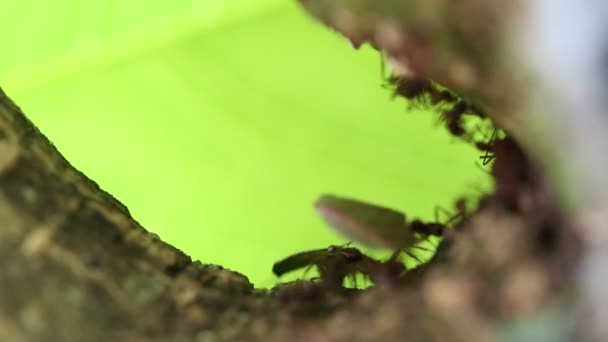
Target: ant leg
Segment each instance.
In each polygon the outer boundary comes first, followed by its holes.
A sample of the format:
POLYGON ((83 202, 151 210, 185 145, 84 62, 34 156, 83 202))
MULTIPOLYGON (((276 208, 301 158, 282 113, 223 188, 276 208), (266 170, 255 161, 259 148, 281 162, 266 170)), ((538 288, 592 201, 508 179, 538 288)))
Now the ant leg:
POLYGON ((435 252, 439 246, 440 241, 438 241, 435 243, 434 243, 430 240, 427 239, 426 242, 430 244, 429 245, 433 248, 432 249, 431 251, 435 252))
POLYGON ((354 289, 358 288, 357 279, 357 274, 356 272, 351 274, 350 273, 349 277, 352 285, 354 289))
MULTIPOLYGON (((482 159, 482 163, 484 166, 488 164, 494 159, 494 154, 490 155, 490 151, 486 150, 483 156, 480 156, 480 159, 482 159)), ((497 130, 495 127, 488 141, 488 145, 491 146, 493 142, 496 138, 497 130)))
POLYGON ((410 252, 405 252, 406 255, 415 260, 420 264, 424 263, 423 262, 421 259, 414 254, 410 252))
MULTIPOLYGON (((481 166, 476 160, 475 164, 480 170, 488 175, 492 176, 492 173, 486 169, 482 166, 482 165, 486 166, 485 165, 489 164, 489 162, 486 162, 484 159, 481 166)), ((482 159, 485 157, 483 156, 478 157, 481 159, 482 159)))
POLYGON ((385 82, 388 78, 386 75, 386 62, 384 54, 382 51, 379 51, 380 61, 380 76, 382 81, 385 82))
POLYGON ((439 223, 440 221, 439 216, 442 214, 446 215, 446 216, 448 219, 449 220, 446 222, 450 222, 454 215, 448 210, 440 206, 435 206, 434 211, 434 216, 435 222, 439 223))
POLYGON ((482 160, 482 165, 485 166, 491 163, 495 158, 492 152, 492 154, 491 155, 489 151, 485 151, 484 155, 479 156, 479 159, 482 160))
POLYGON ((484 154, 480 156, 479 155, 479 159, 481 160, 483 166, 485 166, 491 163, 495 158, 494 153, 492 152, 488 149, 489 150, 485 150, 484 154))
POLYGON ((414 249, 414 248, 427 252, 432 252, 434 251, 430 249, 419 245, 415 245, 410 248, 414 249))
POLYGON ((480 126, 481 126, 481 124, 477 124, 479 125, 476 125, 476 129, 479 134, 481 134, 482 137, 489 141, 489 139, 487 135, 482 129, 480 126))
POLYGON ((399 249, 395 251, 394 251, 390 258, 389 257, 388 261, 393 262, 399 259, 399 257, 403 250, 399 249))
POLYGON ((455 214, 453 214, 449 211, 441 207, 437 206, 435 208, 435 213, 437 222, 439 222, 438 217, 439 213, 447 214, 448 219, 442 224, 447 227, 448 225, 452 223, 457 219, 464 216, 467 213, 461 208, 459 208, 458 212, 455 214))
MULTIPOLYGON (((302 278, 306 278, 307 275, 315 264, 312 264, 308 265, 305 269, 303 273, 302 278)), ((316 278, 312 278, 310 279, 314 279, 316 278)))
POLYGON ((417 256, 408 250, 403 250, 404 253, 411 258, 415 260, 420 264, 422 264, 423 263, 421 259, 417 256))

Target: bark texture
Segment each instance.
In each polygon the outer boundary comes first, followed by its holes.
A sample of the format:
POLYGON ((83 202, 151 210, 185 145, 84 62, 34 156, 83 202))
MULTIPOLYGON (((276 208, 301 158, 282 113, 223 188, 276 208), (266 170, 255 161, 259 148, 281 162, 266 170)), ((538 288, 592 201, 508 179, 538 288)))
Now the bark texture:
MULTIPOLYGON (((4 264, 0 269, 0 341, 408 341, 569 340, 578 334, 575 324, 577 297, 574 280, 581 252, 581 242, 571 222, 557 210, 555 192, 544 175, 529 156, 530 152, 510 136, 490 142, 485 148, 495 159, 492 169, 498 191, 481 199, 478 209, 468 213, 445 236, 432 261, 399 277, 376 282, 376 286, 367 290, 349 290, 313 281, 298 281, 278 286, 270 290, 254 289, 244 275, 196 261, 142 228, 129 214, 127 208, 70 165, 4 93, 0 92, 0 254, 4 264)), ((519 89, 515 86, 521 74, 505 72, 508 64, 499 47, 501 23, 513 7, 505 8, 492 1, 404 1, 401 7, 368 6, 367 1, 301 1, 311 12, 358 44, 368 41, 390 54, 397 66, 406 64, 416 77, 437 80, 468 101, 474 102, 498 124, 517 133, 519 89), (482 8, 484 21, 469 23, 456 22, 454 13, 466 12, 482 8), (487 54, 500 57, 500 68, 494 70, 487 54)), ((333 260, 332 268, 345 267, 342 259, 333 260)))
POLYGON ((0 250, 4 266, 0 268, 0 341, 73 341, 146 340, 151 336, 168 337, 191 336, 193 325, 197 330, 214 325, 231 302, 252 293, 252 287, 245 276, 218 267, 194 262, 179 250, 164 243, 133 220, 125 206, 103 191, 92 181, 72 167, 9 99, 4 93, 0 93, 0 226, 0 250))

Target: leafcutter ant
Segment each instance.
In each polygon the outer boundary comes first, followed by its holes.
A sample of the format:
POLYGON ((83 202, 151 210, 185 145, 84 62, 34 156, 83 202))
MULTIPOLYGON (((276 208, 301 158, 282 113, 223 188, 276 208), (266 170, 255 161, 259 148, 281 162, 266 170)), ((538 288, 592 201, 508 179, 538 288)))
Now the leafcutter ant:
MULTIPOLYGON (((371 204, 358 200, 339 197, 334 195, 327 194, 320 197, 315 204, 316 209, 329 226, 350 239, 371 247, 390 249, 395 252, 390 260, 395 260, 402 252, 417 259, 411 252, 416 245, 430 236, 441 236, 447 224, 436 222, 424 222, 417 219, 408 223, 404 214, 396 210, 371 204)), ((459 214, 448 221, 450 222, 461 214, 459 214)))
POLYGON ((312 265, 315 265, 319 268, 320 278, 327 278, 327 273, 333 271, 331 264, 347 266, 342 268, 347 269, 349 265, 355 264, 363 259, 363 255, 358 249, 350 247, 342 247, 333 245, 326 248, 306 251, 294 254, 274 264, 273 271, 275 275, 280 276, 291 271, 312 265))
POLYGON ((281 276, 286 273, 305 267, 316 266, 319 272, 319 277, 322 285, 330 289, 343 289, 342 285, 345 278, 350 277, 354 277, 358 274, 362 274, 370 278, 375 285, 391 284, 395 284, 400 276, 406 272, 404 264, 391 260, 383 262, 374 259, 360 252, 357 248, 331 245, 329 248, 306 251, 294 254, 274 264, 273 271, 277 276, 281 276))
POLYGON ((448 130, 452 135, 457 136, 463 136, 466 132, 462 125, 461 118, 468 108, 467 104, 463 101, 459 101, 449 110, 444 112, 441 116, 441 120, 445 122, 448 130))
POLYGON ((451 92, 446 89, 443 89, 439 86, 428 79, 414 77, 394 76, 389 76, 388 81, 389 87, 393 89, 395 94, 404 97, 409 100, 422 99, 427 95, 430 100, 430 105, 436 105, 442 103, 451 103, 457 100, 455 96, 451 92))
POLYGON ((307 251, 294 254, 274 264, 273 269, 273 273, 279 277, 286 273, 305 267, 316 266, 318 270, 321 281, 327 287, 334 288, 341 287, 345 277, 357 273, 363 261, 370 258, 364 255, 357 248, 336 246, 332 245, 327 248, 307 251))
POLYGON ((395 93, 404 97, 408 99, 413 99, 418 97, 427 92, 431 89, 431 84, 430 80, 419 78, 390 77, 388 82, 395 85, 395 93))
POLYGON ((479 109, 462 100, 459 100, 448 110, 442 113, 439 120, 444 122, 448 130, 452 135, 460 137, 465 135, 467 131, 464 125, 463 118, 464 115, 475 116, 479 117, 481 119, 485 118, 485 114, 479 109))

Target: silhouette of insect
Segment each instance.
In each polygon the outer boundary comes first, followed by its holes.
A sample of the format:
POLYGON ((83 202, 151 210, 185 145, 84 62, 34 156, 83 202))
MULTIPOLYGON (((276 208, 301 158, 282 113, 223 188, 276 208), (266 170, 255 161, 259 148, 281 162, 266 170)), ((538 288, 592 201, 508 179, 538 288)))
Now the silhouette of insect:
POLYGON ((445 122, 447 128, 449 132, 455 136, 460 136, 465 135, 466 131, 463 126, 461 121, 462 115, 466 112, 468 108, 467 104, 463 101, 459 101, 449 110, 442 113, 440 119, 445 122))
POLYGON ((306 251, 294 254, 274 264, 273 269, 273 273, 278 276, 282 276, 284 274, 300 268, 312 265, 321 266, 319 270, 322 278, 325 272, 324 266, 328 264, 327 260, 337 264, 352 264, 360 261, 363 259, 363 255, 358 249, 351 247, 344 247, 332 245, 327 248, 306 251))
MULTIPOLYGON (((486 142, 476 142, 475 145, 479 150, 485 153, 478 158, 482 161, 482 165, 485 166, 490 163, 495 159, 494 154, 495 143, 497 139, 498 129, 494 128, 491 135, 486 142)), ((478 130, 480 130, 478 126, 478 130)))
POLYGON ((417 248, 417 244, 431 236, 441 236, 447 224, 436 222, 424 222, 417 219, 408 223, 404 214, 396 210, 367 203, 362 201, 335 196, 336 195, 327 194, 320 197, 315 204, 316 209, 329 226, 345 236, 370 247, 383 248, 395 251, 390 260, 395 260, 402 252, 418 260, 416 256, 411 253, 412 248, 417 248))
POLYGON ((331 245, 329 248, 306 251, 294 254, 274 264, 273 271, 277 276, 281 276, 286 273, 302 268, 307 267, 316 266, 319 272, 319 278, 322 285, 330 289, 341 289, 345 278, 350 277, 354 278, 356 274, 362 274, 372 280, 375 285, 391 285, 396 284, 400 276, 406 273, 406 267, 401 263, 390 260, 385 262, 378 261, 360 252, 357 248, 331 245))
POLYGON ((481 119, 486 118, 485 114, 478 108, 462 100, 458 100, 449 110, 443 112, 440 116, 440 121, 444 122, 448 130, 452 135, 461 137, 465 135, 467 131, 464 125, 464 115, 471 116, 476 116, 481 119))
POLYGON ((431 105, 436 105, 440 103, 451 103, 457 100, 456 96, 446 89, 443 89, 439 86, 428 79, 399 76, 391 76, 387 78, 387 88, 393 89, 395 96, 399 95, 410 100, 417 99, 421 99, 429 99, 431 105))
MULTIPOLYGON (((464 125, 463 115, 476 116, 482 119, 487 118, 481 109, 463 100, 458 98, 455 94, 429 79, 415 77, 397 76, 393 75, 387 78, 386 87, 392 89, 395 96, 401 96, 411 100, 415 100, 424 104, 437 105, 441 105, 442 109, 449 105, 449 108, 441 113, 439 120, 443 122, 450 133, 455 136, 462 137, 466 135, 467 131, 464 125)), ((383 66, 380 73, 384 74, 383 66)))
POLYGON ((326 248, 306 251, 294 254, 280 261, 276 262, 273 266, 273 273, 279 277, 286 273, 305 267, 316 266, 322 283, 331 288, 341 287, 345 277, 349 275, 357 272, 358 265, 362 260, 366 258, 358 249, 350 247, 342 247, 333 245, 326 248))
POLYGON ((456 200, 455 205, 456 213, 451 213, 447 210, 440 207, 435 207, 435 222, 426 222, 416 219, 409 223, 410 228, 424 240, 431 236, 442 237, 446 229, 458 219, 464 219, 468 213, 467 206, 467 199, 463 197, 456 200), (441 212, 443 212, 446 217, 448 217, 447 221, 440 223, 439 218, 441 212))
MULTIPOLYGON (((387 248, 395 252, 388 260, 383 262, 369 257, 353 247, 332 245, 327 248, 305 251, 291 255, 273 264, 273 273, 278 276, 301 268, 316 266, 319 272, 320 283, 328 289, 342 289, 343 280, 347 277, 362 274, 369 278, 376 285, 388 285, 392 286, 399 283, 402 276, 406 274, 407 269, 397 258, 402 252, 420 261, 410 251, 420 242, 425 240, 430 236, 442 236, 447 224, 465 212, 464 205, 460 205, 458 214, 449 219, 447 223, 431 222, 425 222, 417 219, 408 223, 403 213, 395 210, 352 199, 338 197, 334 195, 324 195, 314 204, 318 211, 328 224, 342 234, 371 247, 387 248)), ((439 208, 435 208, 437 218, 439 208)))
POLYGON ((408 99, 412 99, 420 96, 425 93, 430 92, 428 91, 433 87, 430 81, 426 79, 416 78, 393 77, 389 78, 389 83, 396 85, 395 86, 395 93, 404 97, 408 99))
POLYGON ((432 92, 430 92, 431 104, 435 105, 443 102, 448 103, 454 102, 457 100, 456 96, 449 91, 444 89, 445 90, 440 90, 435 88, 434 87, 432 92))
POLYGON ((508 136, 503 138, 494 140, 492 150, 495 160, 492 166, 492 172, 495 182, 495 197, 499 199, 507 207, 513 209, 519 208, 519 199, 520 189, 527 188, 532 188, 538 181, 538 172, 524 153, 515 140, 508 136))

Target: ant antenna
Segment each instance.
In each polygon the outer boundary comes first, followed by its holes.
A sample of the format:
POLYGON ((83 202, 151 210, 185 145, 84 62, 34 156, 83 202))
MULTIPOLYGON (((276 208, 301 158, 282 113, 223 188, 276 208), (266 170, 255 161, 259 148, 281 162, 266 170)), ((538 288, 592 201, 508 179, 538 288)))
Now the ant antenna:
POLYGON ((423 240, 423 242, 427 243, 433 248, 428 250, 432 252, 435 253, 438 247, 441 242, 441 240, 437 239, 430 239, 430 237, 427 237, 427 238, 423 240), (435 242, 431 241, 434 240, 435 240, 435 242))
MULTIPOLYGON (((485 154, 479 157, 482 161, 482 163, 484 166, 488 164, 494 159, 494 155, 490 155, 490 151, 486 149, 485 154)), ((495 140, 497 132, 497 128, 494 128, 490 137, 488 141, 488 146, 491 146, 493 141, 495 140)))
POLYGON ((440 206, 435 206, 434 210, 434 214, 435 222, 439 223, 440 222, 439 218, 440 214, 445 214, 448 219, 448 220, 445 224, 445 225, 453 218, 453 214, 448 210, 440 206))
POLYGON ((380 61, 380 77, 383 82, 387 82, 385 81, 389 78, 386 74, 386 62, 385 58, 384 53, 383 51, 379 51, 380 61))
POLYGON ((441 213, 445 215, 446 215, 447 219, 448 220, 441 224, 447 227, 457 219, 465 215, 465 212, 462 210, 458 210, 458 212, 454 214, 448 210, 440 206, 436 206, 435 209, 435 221, 440 224, 439 216, 441 213))
POLYGON ((409 248, 413 249, 417 249, 427 252, 432 252, 434 251, 430 249, 423 246, 421 246, 417 244, 418 245, 415 245, 409 248))
MULTIPOLYGON (((308 265, 303 272, 302 277, 303 278, 305 279, 306 278, 308 274, 315 265, 314 263, 309 265, 308 265)), ((311 280, 318 278, 318 277, 314 278, 311 278, 311 280)))

